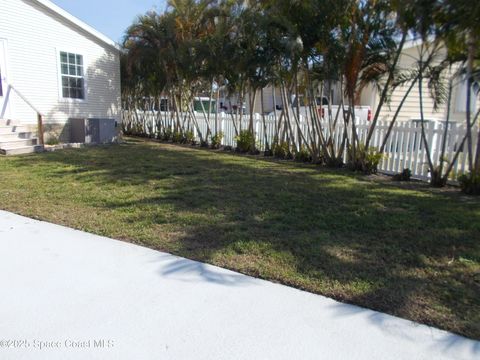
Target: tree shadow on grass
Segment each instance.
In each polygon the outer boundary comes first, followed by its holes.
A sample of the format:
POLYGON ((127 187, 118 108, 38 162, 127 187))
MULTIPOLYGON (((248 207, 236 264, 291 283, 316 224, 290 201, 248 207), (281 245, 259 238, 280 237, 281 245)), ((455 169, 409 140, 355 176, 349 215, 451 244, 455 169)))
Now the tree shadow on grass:
MULTIPOLYGON (((480 205, 477 201, 466 206, 455 196, 427 191, 386 186, 352 174, 291 163, 218 154, 210 151, 141 142, 132 144, 76 150, 19 158, 16 166, 42 169, 52 164, 58 165, 46 175, 54 179, 89 184, 98 188, 96 202, 86 199, 86 205, 120 215, 127 233, 131 223, 153 230, 142 242, 146 245, 197 260, 212 263, 250 275, 276 281, 332 297, 336 299, 433 325, 480 339, 480 285, 476 273, 480 259, 480 205), (158 241, 166 230, 166 224, 179 231, 170 242, 158 241), (109 189, 125 190, 125 195, 111 196, 109 189), (457 260, 465 257, 475 265, 469 267, 457 260)), ((188 269, 179 264, 173 272, 197 272, 202 269, 188 269)), ((135 241, 135 232, 126 237, 135 241)))

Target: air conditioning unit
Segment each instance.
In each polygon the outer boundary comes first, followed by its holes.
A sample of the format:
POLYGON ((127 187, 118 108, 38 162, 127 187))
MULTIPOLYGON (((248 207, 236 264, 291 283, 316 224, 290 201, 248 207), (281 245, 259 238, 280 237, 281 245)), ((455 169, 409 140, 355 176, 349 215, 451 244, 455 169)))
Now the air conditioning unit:
POLYGON ((118 136, 116 119, 87 118, 89 119, 70 119, 70 132, 71 142, 74 143, 100 144, 109 143, 116 141, 118 136))

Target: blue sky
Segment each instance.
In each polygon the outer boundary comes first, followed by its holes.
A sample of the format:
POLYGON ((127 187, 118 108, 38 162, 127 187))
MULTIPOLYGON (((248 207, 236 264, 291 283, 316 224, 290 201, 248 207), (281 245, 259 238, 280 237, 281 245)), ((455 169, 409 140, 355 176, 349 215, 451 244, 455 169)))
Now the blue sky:
POLYGON ((124 31, 132 22, 137 15, 142 14, 154 7, 161 13, 165 8, 166 0, 52 0, 55 4, 59 6, 115 41, 119 42, 123 35, 124 31))

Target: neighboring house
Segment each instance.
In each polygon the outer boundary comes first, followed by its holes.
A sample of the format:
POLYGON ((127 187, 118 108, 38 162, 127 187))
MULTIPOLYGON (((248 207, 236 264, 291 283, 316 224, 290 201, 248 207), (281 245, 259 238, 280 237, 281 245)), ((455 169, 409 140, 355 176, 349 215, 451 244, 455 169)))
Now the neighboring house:
POLYGON ((10 119, 19 126, 36 130, 37 112, 42 113, 46 140, 50 137, 57 137, 63 141, 71 141, 72 136, 71 129, 72 119, 100 118, 120 121, 121 94, 120 85, 120 52, 114 42, 48 0, 0 0, 0 119, 10 119))
MULTIPOLYGON (((278 109, 283 105, 280 89, 278 88, 275 89, 275 95, 273 92, 273 86, 266 86, 263 91, 263 108, 261 101, 261 90, 257 91, 253 112, 259 114, 263 113, 268 114, 274 111, 275 107, 278 109)), ((240 103, 238 96, 235 95, 229 96, 225 90, 221 90, 220 94, 219 109, 227 112, 234 111, 239 111, 240 103)), ((250 111, 250 104, 248 100, 248 94, 243 102, 243 110, 247 115, 250 111)))
MULTIPOLYGON (((467 89, 466 82, 459 81, 457 80, 452 92, 452 97, 450 115, 450 121, 455 122, 458 124, 466 122, 466 99, 467 89)), ((399 122, 420 119, 419 92, 418 84, 416 84, 405 101, 397 118, 399 122)), ((446 120, 447 116, 447 104, 444 103, 434 110, 433 101, 428 91, 427 84, 428 79, 423 81, 423 89, 424 119, 436 119, 441 122, 446 120)), ((406 44, 399 61, 399 66, 401 70, 407 70, 415 68, 415 63, 418 62, 421 43, 418 41, 412 41, 406 44)), ((390 120, 394 117, 395 113, 405 94, 410 84, 399 87, 393 91, 389 104, 384 104, 379 115, 379 120, 390 120)), ((380 95, 373 87, 368 87, 361 94, 360 104, 371 106, 373 113, 376 110, 380 95)), ((474 112, 480 105, 478 99, 472 101, 472 111, 474 112)))

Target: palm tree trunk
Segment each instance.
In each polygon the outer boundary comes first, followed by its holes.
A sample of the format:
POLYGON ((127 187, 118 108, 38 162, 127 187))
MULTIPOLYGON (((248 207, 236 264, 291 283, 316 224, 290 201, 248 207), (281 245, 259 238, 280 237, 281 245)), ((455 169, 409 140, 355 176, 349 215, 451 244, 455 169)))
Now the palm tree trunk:
POLYGON ((257 92, 255 88, 254 87, 251 91, 253 92, 249 94, 249 105, 250 109, 249 114, 250 118, 249 119, 249 130, 254 136, 255 138, 254 125, 254 108, 256 104, 256 92, 257 92))
POLYGON ((439 172, 437 176, 442 177, 443 168, 444 166, 444 160, 446 148, 447 137, 449 129, 451 110, 451 103, 453 87, 453 82, 452 84, 453 79, 450 79, 448 89, 447 111, 446 121, 445 126, 442 143, 441 151, 439 161, 439 172))
POLYGON ((418 79, 414 79, 408 89, 401 101, 389 125, 387 132, 384 137, 381 147, 379 151, 380 153, 384 153, 385 147, 392 130, 399 114, 404 104, 410 93, 414 87, 418 79))
POLYGON ((289 131, 290 137, 292 142, 292 146, 296 149, 297 149, 297 145, 296 145, 294 133, 291 124, 290 115, 290 111, 289 109, 290 105, 287 100, 287 96, 285 87, 282 83, 281 93, 282 91, 282 101, 285 105, 283 106, 286 107, 286 111, 284 113, 286 121, 286 124, 289 131))
POLYGON ((275 132, 274 139, 273 143, 279 142, 278 141, 278 137, 277 124, 278 126, 277 119, 277 112, 276 93, 276 87, 274 82, 272 85, 272 96, 273 110, 273 114, 275 125, 275 132))
POLYGON ((214 90, 214 80, 212 77, 211 84, 211 85, 208 110, 208 123, 209 131, 207 134, 207 141, 208 143, 208 139, 211 134, 210 123, 210 119, 212 108, 211 108, 214 90))
MULTIPOLYGON (((472 142, 472 136, 470 124, 471 124, 471 98, 472 79, 473 65, 475 53, 475 45, 472 34, 468 34, 468 48, 467 69, 466 73, 467 81, 466 111, 467 135, 468 161, 470 171, 474 170, 472 142)), ((477 147, 477 154, 478 152, 478 145, 477 147)))
MULTIPOLYGON (((466 133, 457 149, 454 156, 445 172, 444 177, 445 184, 447 180, 449 175, 455 164, 458 158, 460 153, 464 147, 465 143, 466 143, 468 130, 467 129, 466 133)), ((471 124, 472 129, 474 127, 480 115, 480 109, 479 109, 476 114, 471 124)))
POLYGON ((205 141, 205 139, 204 139, 200 128, 197 120, 194 114, 193 110, 193 106, 190 104, 188 108, 189 115, 190 115, 193 122, 193 124, 197 129, 198 135, 199 133, 200 143, 204 143, 205 141))
MULTIPOLYGON (((422 138, 425 148, 425 150, 430 171, 433 179, 435 170, 434 167, 431 157, 429 146, 426 136, 425 129, 424 120, 423 97, 422 85, 423 81, 422 74, 423 70, 421 69, 420 71, 418 85, 419 83, 419 104, 420 108, 421 126, 421 132, 422 138)), ((419 66, 422 67, 423 65, 419 66)))
POLYGON ((215 107, 216 105, 215 114, 215 135, 218 135, 218 123, 219 105, 219 101, 220 93, 218 84, 217 82, 216 96, 216 100, 215 107))
MULTIPOLYGON (((207 115, 202 99, 201 101, 201 97, 199 97, 203 115, 206 123, 207 128, 207 132, 205 137, 205 141, 208 142, 209 135, 211 134, 211 128, 209 119, 210 117, 209 112, 207 115)), ((211 98, 209 98, 209 111, 210 113, 211 105, 211 98)))
POLYGON ((295 96, 297 100, 296 103, 296 117, 294 116, 297 123, 297 135, 299 143, 299 149, 303 148, 302 147, 302 140, 300 124, 300 102, 299 98, 298 77, 298 69, 295 73, 294 83, 295 89, 295 96))
POLYGON ((365 144, 365 148, 368 149, 372 135, 373 135, 381 110, 387 97, 387 95, 390 85, 394 78, 394 74, 402 51, 409 31, 404 30, 392 65, 389 70, 389 75, 384 87, 372 122, 369 128, 365 144))
POLYGON ((245 93, 244 86, 241 86, 240 90, 239 99, 239 104, 240 102, 239 108, 237 105, 237 111, 240 111, 239 118, 239 129, 240 133, 242 130, 243 112, 243 105, 245 98, 245 93))
POLYGON ((357 144, 360 145, 360 142, 357 134, 355 120, 356 120, 355 113, 355 105, 354 98, 351 98, 350 110, 352 125, 352 140, 351 138, 352 144, 352 155, 353 159, 351 160, 355 161, 356 159, 356 152, 357 144))
MULTIPOLYGON (((348 155, 349 140, 348 135, 348 123, 350 115, 350 111, 347 112, 347 117, 345 117, 345 100, 343 94, 342 97, 341 106, 342 118, 344 122, 344 126, 343 137, 341 145, 340 145, 337 158, 342 158, 342 162, 345 155, 349 156, 348 155), (346 155, 345 153, 345 148, 346 146, 347 150, 346 155)), ((341 93, 344 94, 343 88, 342 86, 341 93)))
MULTIPOLYGON (((304 135, 301 129, 299 115, 297 116, 294 111, 292 111, 294 120, 295 120, 297 126, 298 146, 296 147, 299 152, 302 148, 302 144, 306 144, 305 145, 310 153, 312 153, 312 149, 310 145, 306 140, 304 135)), ((299 114, 299 102, 297 99, 297 114, 299 114)), ((298 91, 297 93, 296 97, 297 95, 298 97, 298 91)), ((293 133, 292 131, 292 135, 293 137, 293 133)))
POLYGON ((235 112, 235 114, 233 113, 232 102, 231 104, 231 99, 229 98, 229 104, 231 111, 230 109, 230 113, 231 117, 235 132, 235 135, 238 136, 239 134, 239 133, 236 122, 238 108, 235 112))
POLYGON ((264 143, 265 141, 264 147, 264 151, 266 152, 270 150, 269 148, 270 148, 268 141, 267 130, 265 115, 264 106, 264 89, 262 86, 260 94, 261 100, 261 108, 262 114, 261 114, 263 126, 264 136, 264 143))

